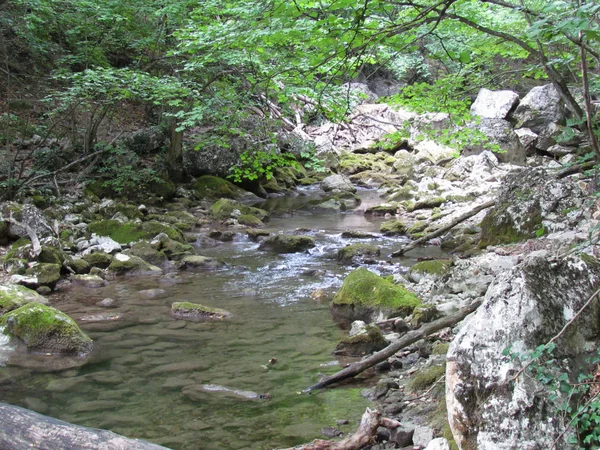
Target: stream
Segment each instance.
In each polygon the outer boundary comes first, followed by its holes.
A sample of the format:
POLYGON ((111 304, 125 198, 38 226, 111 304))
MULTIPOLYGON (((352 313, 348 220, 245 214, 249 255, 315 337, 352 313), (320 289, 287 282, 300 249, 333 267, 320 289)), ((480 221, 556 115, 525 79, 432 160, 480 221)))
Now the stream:
MULTIPOLYGON (((96 343, 93 354, 84 366, 59 371, 50 366, 27 368, 23 364, 0 367, 0 401, 23 406, 60 419, 90 427, 104 428, 129 437, 142 438, 175 449, 267 449, 297 445, 321 436, 320 429, 334 426, 346 433, 352 432, 369 402, 359 394, 365 384, 355 384, 308 395, 298 393, 318 380, 321 375, 336 373, 344 362, 331 356, 337 341, 347 333, 332 321, 327 302, 319 303, 310 297, 319 288, 331 296, 340 287, 345 275, 355 267, 340 265, 336 259, 337 249, 353 242, 375 243, 383 248, 379 262, 366 267, 383 274, 401 271, 414 263, 420 252, 437 257, 438 248, 422 249, 389 263, 388 256, 405 238, 341 239, 341 231, 354 230, 377 233, 383 218, 367 219, 362 213, 367 206, 381 202, 375 191, 359 191, 364 203, 356 211, 344 213, 315 213, 298 209, 316 193, 307 189, 299 197, 268 200, 262 207, 271 210, 272 217, 266 228, 274 232, 304 229, 318 244, 308 252, 282 255, 260 251, 241 229, 233 241, 208 246, 199 238, 197 254, 215 256, 229 264, 227 268, 215 271, 171 273, 158 277, 120 278, 101 288, 68 287, 49 297, 52 305, 72 316, 96 343), (232 319, 215 322, 191 322, 174 320, 169 313, 172 302, 187 301, 222 308, 234 314, 232 319), (109 309, 95 305, 106 297, 115 300, 114 307, 109 309), (114 320, 95 322, 94 314, 110 315, 114 320), (247 393, 270 394, 270 399, 254 398, 247 393), (350 421, 347 425, 337 425, 340 420, 350 421)), ((8 344, 0 339, 0 348, 8 344)))

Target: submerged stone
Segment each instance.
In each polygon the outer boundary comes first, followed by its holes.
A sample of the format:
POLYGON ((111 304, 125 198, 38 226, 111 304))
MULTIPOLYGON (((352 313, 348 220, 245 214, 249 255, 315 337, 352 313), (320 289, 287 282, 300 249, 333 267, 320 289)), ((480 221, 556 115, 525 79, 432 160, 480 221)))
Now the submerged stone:
POLYGON ((46 298, 34 291, 24 286, 15 284, 9 284, 7 285, 0 285, 0 316, 6 313, 32 302, 46 305, 48 301, 46 298))
POLYGON ((231 318, 232 314, 225 310, 219 308, 215 308, 189 302, 174 302, 171 307, 171 316, 177 319, 194 321, 207 320, 217 320, 231 318))

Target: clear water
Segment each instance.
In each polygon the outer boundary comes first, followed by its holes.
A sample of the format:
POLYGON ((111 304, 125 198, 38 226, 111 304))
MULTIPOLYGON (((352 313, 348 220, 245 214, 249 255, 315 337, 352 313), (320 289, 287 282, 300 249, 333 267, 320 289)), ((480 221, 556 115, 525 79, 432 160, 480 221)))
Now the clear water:
MULTIPOLYGON (((339 238, 343 230, 377 231, 381 220, 367 221, 361 213, 335 214, 315 214, 294 210, 301 198, 286 203, 284 214, 272 219, 268 227, 274 231, 309 227, 318 245, 308 253, 278 255, 261 251, 241 233, 233 242, 198 249, 199 254, 218 257, 228 263, 228 268, 210 272, 169 274, 161 277, 120 279, 103 288, 87 289, 74 287, 51 297, 52 304, 75 318, 95 342, 95 350, 88 362, 81 367, 58 371, 45 368, 28 369, 9 364, 0 368, 0 401, 37 409, 48 415, 82 425, 108 429, 127 436, 142 438, 176 449, 266 449, 290 446, 320 437, 320 428, 336 426, 336 420, 347 419, 351 424, 339 428, 348 432, 354 429, 368 402, 360 396, 360 383, 308 395, 298 392, 318 381, 320 376, 336 372, 342 366, 330 355, 336 343, 345 333, 332 322, 327 304, 316 303, 310 296, 317 288, 333 294, 351 268, 342 266, 334 259, 338 249, 352 241, 339 238), (170 304, 176 301, 189 301, 225 309, 233 313, 233 320, 194 323, 174 320, 169 316, 170 304), (207 390, 202 387, 209 384, 239 390, 272 395, 270 400, 243 397, 226 390, 207 390), (107 322, 89 322, 89 315, 106 314, 120 318, 107 322), (116 308, 104 309, 94 304, 107 297, 116 300, 116 308), (163 295, 150 298, 141 291, 149 289, 164 289, 163 295), (276 364, 266 365, 271 358, 277 358, 276 364)), ((396 271, 414 262, 410 258, 387 263, 385 255, 400 244, 401 239, 378 239, 373 242, 382 246, 381 264, 371 267, 377 271, 396 271)), ((376 201, 374 193, 363 193, 367 203, 376 201)))

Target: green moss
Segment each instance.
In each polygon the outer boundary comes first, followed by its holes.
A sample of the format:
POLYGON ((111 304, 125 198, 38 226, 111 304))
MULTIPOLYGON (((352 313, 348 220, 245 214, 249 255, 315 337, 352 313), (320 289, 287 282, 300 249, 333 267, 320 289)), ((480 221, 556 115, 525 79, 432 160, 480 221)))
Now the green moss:
POLYGON ((107 270, 119 275, 130 274, 140 275, 153 274, 157 274, 162 272, 160 268, 150 264, 138 257, 134 256, 130 256, 126 259, 120 258, 122 259, 115 258, 108 267, 107 270))
POLYGON ((433 197, 431 198, 427 198, 422 200, 418 200, 409 206, 408 211, 413 211, 421 209, 431 209, 437 207, 446 202, 446 199, 442 197, 433 197))
POLYGON ((437 341, 433 346, 432 349, 432 354, 437 355, 446 355, 449 349, 449 343, 437 341))
POLYGON ((430 322, 436 319, 441 315, 435 306, 427 305, 429 306, 421 306, 416 308, 413 312, 411 322, 411 326, 416 328, 422 325, 422 324, 430 322))
POLYGON ((161 266, 167 261, 167 257, 164 252, 155 249, 150 243, 145 241, 141 241, 133 245, 128 252, 128 254, 138 257, 150 264, 157 266, 161 266))
POLYGON ((226 180, 215 176, 205 175, 198 178, 193 185, 193 188, 196 196, 200 199, 213 199, 224 198, 237 199, 242 197, 245 193, 245 191, 237 186, 226 180))
POLYGON ((387 236, 400 235, 406 234, 407 230, 407 227, 405 223, 397 219, 392 219, 381 224, 380 230, 383 234, 387 236))
POLYGON ((30 268, 26 269, 25 274, 29 276, 37 277, 37 285, 42 286, 54 287, 60 278, 61 265, 57 264, 47 263, 38 263, 30 268))
POLYGON ((399 205, 396 203, 387 203, 381 204, 376 206, 367 208, 364 214, 366 215, 383 216, 387 214, 391 214, 392 215, 396 214, 399 205))
POLYGON ((352 259, 357 256, 379 256, 381 251, 379 247, 375 245, 358 243, 356 244, 352 244, 342 248, 338 251, 337 256, 337 260, 345 264, 352 262, 352 259))
POLYGON ((422 261, 417 263, 410 268, 410 272, 422 273, 434 275, 442 275, 446 274, 449 270, 452 264, 452 260, 446 259, 436 260, 422 261))
POLYGON ((220 319, 232 317, 232 314, 225 310, 213 307, 208 307, 204 305, 187 302, 174 302, 171 307, 171 314, 177 318, 200 319, 220 319))
POLYGON ((73 258, 69 257, 66 262, 66 266, 73 270, 77 274, 85 274, 89 273, 91 266, 85 259, 81 258, 73 258))
POLYGON ((226 219, 231 217, 232 213, 236 210, 240 211, 241 215, 246 214, 252 215, 263 221, 267 219, 269 215, 267 211, 258 208, 250 207, 234 200, 224 198, 214 203, 210 209, 212 215, 217 219, 226 219))
POLYGON ((154 180, 146 184, 146 192, 151 193, 157 196, 166 200, 172 199, 176 193, 176 186, 172 182, 165 180, 154 180))
POLYGON ((55 264, 62 265, 65 260, 65 254, 60 250, 54 247, 43 246, 40 253, 38 257, 39 262, 55 264))
POLYGON ((182 242, 184 242, 183 234, 175 228, 158 222, 151 221, 141 223, 127 222, 123 223, 115 220, 104 220, 93 222, 89 224, 89 231, 100 236, 108 236, 120 244, 125 244, 143 239, 151 239, 160 233, 165 233, 172 239, 182 242))
POLYGON ((386 347, 388 343, 383 336, 379 328, 375 326, 368 326, 365 328, 366 332, 347 337, 342 338, 336 347, 336 353, 342 352, 346 355, 351 356, 362 356, 382 349, 386 347))
POLYGON ((279 234, 272 236, 266 240, 261 244, 261 248, 269 249, 281 253, 291 253, 304 251, 315 246, 315 243, 313 238, 309 236, 299 235, 279 234))
POLYGON ((192 254, 193 250, 193 246, 189 244, 184 244, 166 237, 166 239, 161 239, 159 249, 171 260, 180 260, 184 257, 192 254))
POLYGON ((419 298, 401 285, 397 285, 387 280, 364 268, 359 268, 348 275, 344 280, 342 287, 333 300, 333 305, 349 305, 362 306, 374 308, 384 308, 396 310, 409 314, 413 311, 415 307, 421 304, 419 298))
POLYGON ((91 350, 92 342, 90 338, 82 332, 74 321, 67 315, 53 308, 36 303, 29 303, 4 315, 0 320, 0 325, 7 327, 3 333, 16 337, 25 343, 28 349, 46 352, 75 353, 86 353, 91 350))
POLYGON ((247 229, 246 232, 249 238, 255 241, 256 241, 261 237, 266 237, 270 236, 271 233, 269 231, 258 229, 247 229))
POLYGON ((542 228, 542 222, 541 209, 538 203, 530 205, 528 210, 523 212, 523 216, 527 218, 518 230, 507 211, 510 205, 506 203, 496 206, 487 213, 481 224, 481 238, 479 244, 479 248, 484 248, 490 245, 498 245, 509 244, 525 240, 536 237, 536 231, 542 228))
MULTIPOLYGON (((344 152, 339 157, 339 169, 343 174, 350 175, 369 170, 381 172, 391 172, 392 168, 386 163, 386 159, 388 159, 390 155, 381 152, 377 153, 357 154, 349 152, 344 152)), ((393 162, 390 158, 387 162, 393 162)))
POLYGON ((412 392, 424 391, 432 385, 444 375, 446 368, 444 364, 440 366, 432 366, 416 373, 417 374, 413 376, 408 385, 408 389, 412 392))
POLYGON ((238 217, 238 222, 243 225, 254 227, 260 227, 264 225, 262 221, 258 218, 250 214, 242 214, 242 215, 238 217))
POLYGON ((42 296, 36 292, 24 286, 12 284, 10 285, 0 285, 0 316, 8 312, 23 306, 28 303, 33 302, 44 304, 48 301, 42 296))
POLYGON ((434 429, 438 431, 448 442, 451 450, 459 450, 458 446, 454 440, 450 426, 448 422, 448 413, 447 411, 445 395, 442 395, 439 401, 438 406, 434 412, 430 415, 429 420, 429 425, 434 429))
POLYGON ((424 221, 418 221, 409 227, 406 231, 407 234, 414 238, 414 235, 421 233, 427 228, 428 224, 428 222, 424 221))
POLYGON ((93 267, 97 267, 102 269, 106 269, 110 265, 113 260, 113 256, 102 252, 97 252, 89 254, 83 256, 83 259, 87 262, 93 267))

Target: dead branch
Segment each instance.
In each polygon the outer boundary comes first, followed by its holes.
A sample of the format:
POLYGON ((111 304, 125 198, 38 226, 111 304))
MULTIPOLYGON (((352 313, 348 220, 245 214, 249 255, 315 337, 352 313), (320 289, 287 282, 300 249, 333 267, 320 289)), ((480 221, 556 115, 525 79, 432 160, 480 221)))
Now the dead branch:
POLYGON ((303 391, 308 393, 314 390, 320 389, 343 380, 354 377, 367 369, 392 356, 400 350, 420 340, 441 329, 453 326, 464 319, 469 314, 476 310, 481 303, 481 300, 476 300, 470 305, 453 314, 424 325, 419 329, 408 332, 397 341, 389 345, 380 351, 365 359, 351 364, 347 367, 333 375, 324 378, 319 382, 303 391))
POLYGON ((407 252, 424 243, 441 235, 467 219, 477 214, 483 210, 495 205, 497 200, 493 200, 482 204, 467 212, 455 219, 447 225, 435 231, 412 242, 406 246, 398 250, 391 253, 392 258, 402 256, 407 252))
POLYGON ((395 420, 382 417, 380 412, 373 409, 367 408, 361 419, 359 427, 355 433, 340 441, 323 440, 317 439, 308 444, 304 444, 299 446, 281 450, 358 450, 371 443, 376 434, 378 427, 382 426, 388 428, 397 428, 402 424, 395 420))
POLYGON ((10 216, 5 218, 0 214, 0 221, 8 222, 19 227, 23 228, 31 240, 33 252, 33 256, 36 257, 41 253, 41 245, 38 237, 36 232, 29 226, 16 220, 10 216))

